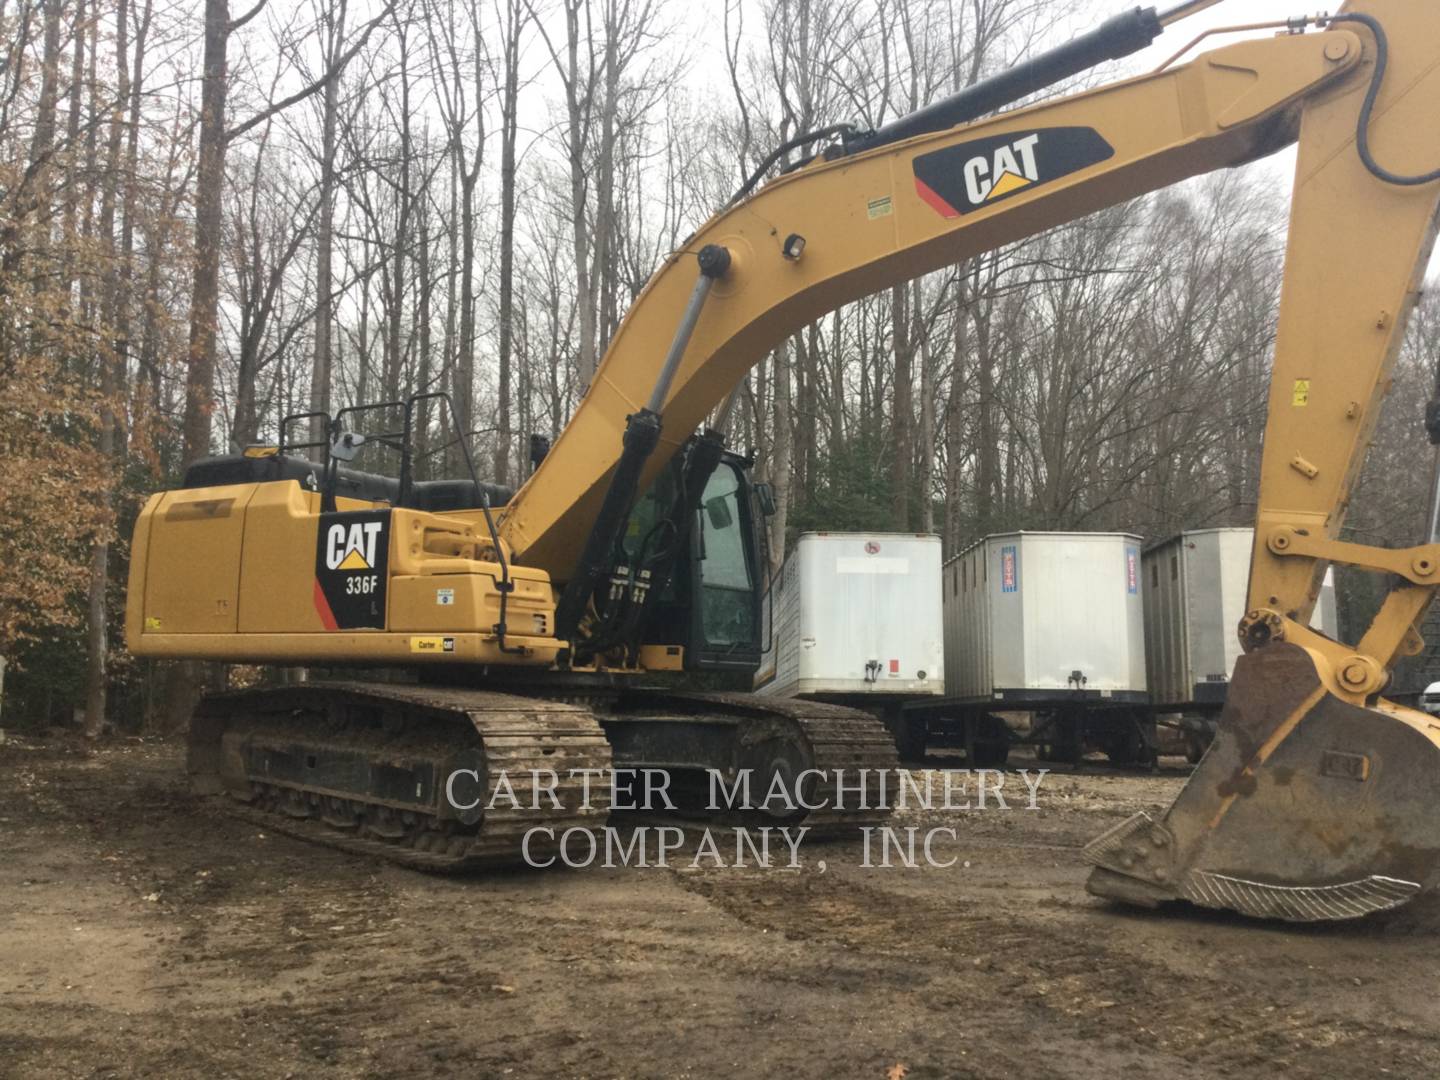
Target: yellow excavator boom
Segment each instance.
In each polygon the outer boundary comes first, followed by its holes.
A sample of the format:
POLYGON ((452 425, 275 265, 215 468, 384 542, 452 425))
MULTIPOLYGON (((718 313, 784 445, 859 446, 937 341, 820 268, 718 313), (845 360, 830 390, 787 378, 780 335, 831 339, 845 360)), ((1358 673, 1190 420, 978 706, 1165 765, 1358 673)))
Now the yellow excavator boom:
POLYGON ((626 422, 651 396, 663 351, 696 281, 694 254, 716 244, 730 252, 730 268, 711 292, 663 404, 661 445, 648 461, 642 488, 758 361, 789 334, 846 302, 1201 173, 1245 162, 1293 142, 1299 105, 1361 64, 1361 38, 1349 28, 1244 41, 1206 53, 1190 63, 856 155, 818 161, 777 179, 712 219, 653 276, 617 331, 583 402, 541 465, 506 508, 500 531, 516 559, 565 580, 575 565, 616 465, 626 422))

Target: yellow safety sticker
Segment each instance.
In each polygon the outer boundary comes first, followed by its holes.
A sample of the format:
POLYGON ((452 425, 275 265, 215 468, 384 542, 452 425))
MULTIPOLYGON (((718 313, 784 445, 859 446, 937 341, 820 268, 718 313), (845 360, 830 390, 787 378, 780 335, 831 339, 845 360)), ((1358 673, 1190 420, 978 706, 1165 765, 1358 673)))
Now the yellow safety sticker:
POLYGON ((1292 395, 1292 406, 1297 407, 1303 407, 1308 405, 1308 400, 1310 389, 1310 379, 1297 379, 1294 384, 1292 395))
POLYGON ((144 619, 144 629, 147 631, 160 631, 162 627, 161 619, 151 616, 144 619))
POLYGON ((455 639, 451 637, 427 636, 412 636, 409 640, 410 652, 415 653, 453 653, 455 649, 455 639))

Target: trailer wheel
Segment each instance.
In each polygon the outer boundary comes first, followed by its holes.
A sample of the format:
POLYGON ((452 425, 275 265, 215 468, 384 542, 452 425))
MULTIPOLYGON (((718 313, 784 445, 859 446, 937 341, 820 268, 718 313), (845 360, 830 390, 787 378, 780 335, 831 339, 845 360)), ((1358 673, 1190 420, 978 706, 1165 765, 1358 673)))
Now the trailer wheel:
POLYGON ((1110 763, 1117 766, 1143 766, 1153 768, 1158 765, 1158 755, 1156 750, 1153 720, 1127 713, 1110 719, 1103 737, 1103 748, 1110 763))
POLYGON ((928 736, 928 725, 925 718, 908 717, 898 709, 887 709, 883 717, 883 721, 895 740, 898 756, 902 762, 910 761, 915 762, 923 761, 926 755, 928 736))
POLYGON ((1041 761, 1077 765, 1083 756, 1083 715, 1070 711, 1062 711, 1048 714, 1048 719, 1042 720, 1044 735, 1037 748, 1037 756, 1041 761))
POLYGON ((1009 727, 999 717, 988 715, 975 724, 966 745, 969 765, 973 768, 1001 768, 1007 763, 1010 747, 1009 727))
POLYGON ((975 750, 972 766, 976 768, 1001 768, 1007 763, 1010 748, 1008 740, 1004 742, 988 741, 976 741, 975 750))
POLYGON ((1188 763, 1195 765, 1200 762, 1211 741, 1209 737, 1193 732, 1185 732, 1185 756, 1188 763))

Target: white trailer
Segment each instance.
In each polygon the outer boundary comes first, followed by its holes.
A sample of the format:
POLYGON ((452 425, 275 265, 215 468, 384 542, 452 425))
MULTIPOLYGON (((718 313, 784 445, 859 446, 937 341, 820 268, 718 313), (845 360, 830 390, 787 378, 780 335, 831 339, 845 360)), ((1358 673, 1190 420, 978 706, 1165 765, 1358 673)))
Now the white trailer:
MULTIPOLYGON (((1229 679, 1241 650, 1237 630, 1246 609, 1253 529, 1237 527, 1189 530, 1149 548, 1142 554, 1147 670, 1152 700, 1158 708, 1223 705, 1229 679)), ((1327 570, 1310 624, 1331 637, 1337 633, 1333 570, 1327 570)))
MULTIPOLYGON (((1213 727, 1212 715, 1222 708, 1234 666, 1241 651, 1237 630, 1246 609, 1253 529, 1246 527, 1188 530, 1144 550, 1142 560, 1147 676, 1156 711, 1184 714, 1181 724, 1191 742, 1189 754, 1197 758, 1213 727)), ((1327 571, 1310 624, 1333 638, 1337 631, 1333 569, 1327 571)))
MULTIPOLYGON (((802 535, 774 581, 763 607, 765 649, 754 683, 757 694, 820 700, 864 708, 880 714, 901 740, 900 708, 907 701, 937 697, 944 694, 941 594, 941 540, 935 535, 917 534, 809 532, 802 535)), ((901 744, 902 753, 914 755, 918 748, 901 744)))
POLYGON ((1216 528, 1186 531, 1147 549, 1142 556, 1147 671, 1153 700, 1158 708, 1182 709, 1196 704, 1217 706, 1223 702, 1230 674, 1240 651, 1236 630, 1245 612, 1253 528, 1216 528))
POLYGON ((1147 700, 1141 599, 1139 591, 1140 537, 1125 533, 1019 532, 988 536, 951 559, 944 568, 944 605, 946 629, 946 679, 952 696, 990 703, 994 707, 1026 708, 1043 701, 1089 699, 1140 704, 1147 700))
POLYGON ((1034 737, 1046 758, 1075 761, 1087 748, 1104 749, 1112 760, 1130 762, 1152 759, 1140 588, 1140 537, 1126 533, 1021 531, 987 536, 945 563, 943 572, 947 700, 940 707, 924 706, 930 740, 942 734, 964 744, 976 763, 993 761, 1006 735, 997 713, 1022 711, 1035 714, 1034 737))

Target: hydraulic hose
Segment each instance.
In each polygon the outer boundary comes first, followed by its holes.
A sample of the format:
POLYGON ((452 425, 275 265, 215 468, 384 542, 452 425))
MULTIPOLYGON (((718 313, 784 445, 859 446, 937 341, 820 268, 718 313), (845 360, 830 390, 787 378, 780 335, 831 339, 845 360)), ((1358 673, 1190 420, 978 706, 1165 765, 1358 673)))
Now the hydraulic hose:
POLYGON ((1357 124, 1356 143, 1359 156, 1368 171, 1383 182, 1400 186, 1417 186, 1440 180, 1440 169, 1413 175, 1397 174, 1381 166, 1372 155, 1368 140, 1368 132, 1373 110, 1388 62, 1388 40, 1381 23, 1370 15, 1359 13, 1348 13, 1330 16, 1328 25, 1344 22, 1354 22, 1366 26, 1373 34, 1376 45, 1375 66, 1361 108, 1357 124))

